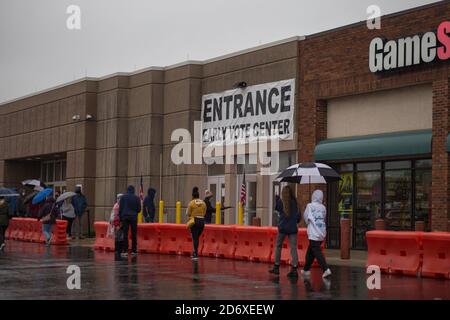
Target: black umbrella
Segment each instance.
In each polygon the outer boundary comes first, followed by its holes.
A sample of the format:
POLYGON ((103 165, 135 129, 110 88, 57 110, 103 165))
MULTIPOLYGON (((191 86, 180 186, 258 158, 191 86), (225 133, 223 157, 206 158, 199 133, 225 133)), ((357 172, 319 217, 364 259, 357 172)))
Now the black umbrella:
POLYGON ((285 182, 303 184, 325 184, 328 182, 337 181, 341 179, 340 175, 333 169, 329 166, 321 163, 309 163, 301 163, 293 165, 284 170, 277 178, 278 181, 285 182))

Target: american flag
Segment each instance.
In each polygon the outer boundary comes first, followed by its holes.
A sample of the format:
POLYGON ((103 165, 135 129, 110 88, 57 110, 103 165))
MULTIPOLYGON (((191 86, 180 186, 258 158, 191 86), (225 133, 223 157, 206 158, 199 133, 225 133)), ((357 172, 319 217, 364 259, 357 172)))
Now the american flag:
POLYGON ((245 173, 244 171, 243 181, 241 186, 240 195, 240 201, 243 207, 244 205, 245 207, 246 199, 246 184, 245 177, 245 173))

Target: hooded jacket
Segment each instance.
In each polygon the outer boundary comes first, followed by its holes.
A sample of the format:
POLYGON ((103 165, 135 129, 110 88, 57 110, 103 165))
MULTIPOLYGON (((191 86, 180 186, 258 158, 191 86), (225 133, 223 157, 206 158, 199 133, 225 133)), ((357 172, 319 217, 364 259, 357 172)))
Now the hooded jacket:
POLYGON ((152 222, 154 220, 156 208, 154 203, 154 199, 156 194, 156 190, 152 188, 149 188, 148 191, 147 195, 144 200, 143 204, 144 208, 143 209, 143 213, 145 217, 149 217, 152 222))
POLYGON ((0 206, 0 226, 5 227, 9 226, 10 212, 9 204, 8 204, 5 199, 4 201, 0 206))
POLYGON ((127 193, 123 195, 120 199, 119 206, 119 215, 120 221, 127 219, 133 220, 137 220, 138 212, 142 211, 141 210, 141 205, 139 197, 135 195, 135 189, 132 185, 127 188, 127 193))
POLYGON ((278 229, 280 233, 285 234, 293 234, 298 233, 298 227, 297 225, 300 221, 300 214, 298 209, 297 202, 294 198, 290 200, 290 214, 286 215, 281 198, 277 197, 276 202, 275 208, 279 213, 279 220, 278 229))
POLYGON ((78 186, 75 191, 76 195, 72 198, 72 204, 74 208, 76 216, 80 217, 83 214, 87 207, 87 203, 86 198, 81 192, 81 190, 78 186))
POLYGON ((304 219, 307 226, 307 232, 309 240, 318 241, 323 241, 326 236, 326 221, 325 223, 326 215, 326 207, 322 204, 323 200, 323 192, 320 190, 315 190, 312 195, 312 202, 308 204, 305 210, 304 215, 304 219))
POLYGON ((189 219, 197 217, 204 217, 206 213, 206 205, 204 201, 200 199, 194 199, 192 200, 191 200, 187 208, 187 212, 189 219))

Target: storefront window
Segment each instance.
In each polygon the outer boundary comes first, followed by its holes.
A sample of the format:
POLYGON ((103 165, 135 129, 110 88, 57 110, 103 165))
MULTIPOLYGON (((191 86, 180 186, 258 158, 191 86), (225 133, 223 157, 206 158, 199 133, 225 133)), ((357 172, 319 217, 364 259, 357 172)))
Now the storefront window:
POLYGON ((385 219, 387 228, 391 230, 411 230, 411 170, 397 170, 395 171, 385 171, 385 219))
POLYGON ((381 217, 381 171, 375 171, 373 172, 357 172, 357 206, 354 219, 355 228, 354 229, 354 248, 366 248, 365 233, 370 230, 374 229, 375 220, 381 217))
POLYGON ((415 221, 421 221, 425 222, 425 230, 430 230, 431 203, 431 170, 418 169, 415 173, 415 221))

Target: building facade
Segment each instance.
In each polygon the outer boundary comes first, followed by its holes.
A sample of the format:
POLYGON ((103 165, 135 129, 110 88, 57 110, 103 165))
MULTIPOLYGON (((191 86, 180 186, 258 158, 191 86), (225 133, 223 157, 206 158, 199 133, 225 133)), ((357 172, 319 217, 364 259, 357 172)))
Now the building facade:
MULTIPOLYGON (((447 40, 450 29, 445 23, 450 13, 450 3, 438 3, 382 17, 382 29, 369 29, 364 22, 305 37, 297 37, 202 62, 188 62, 164 68, 151 68, 129 74, 116 74, 99 79, 85 79, 2 104, 0 110, 0 185, 18 187, 23 179, 38 178, 59 190, 73 190, 76 184, 81 184, 89 202, 90 222, 108 218, 117 193, 123 192, 128 184, 139 186, 141 175, 145 191, 150 186, 158 190, 157 198, 165 201, 165 221, 175 222, 175 203, 180 200, 184 209, 194 186, 212 191, 216 200, 229 207, 222 216, 223 223, 236 223, 240 189, 245 175, 247 197, 245 223, 251 225, 253 216, 261 219, 261 225, 277 225, 277 216, 273 209, 273 200, 280 187, 274 176, 261 175, 261 164, 237 163, 239 157, 250 158, 254 156, 247 150, 237 155, 235 164, 173 164, 170 154, 177 143, 171 138, 173 131, 182 128, 194 133, 194 123, 202 119, 202 97, 232 89, 239 83, 255 86, 290 79, 295 80, 295 120, 293 138, 280 142, 280 169, 298 162, 314 161, 327 162, 342 173, 342 182, 319 187, 327 191, 328 223, 328 247, 339 247, 339 222, 342 215, 352 219, 352 247, 365 248, 365 231, 373 229, 376 219, 385 219, 387 228, 395 230, 412 230, 416 221, 424 221, 427 230, 448 230, 449 213, 450 172, 448 134, 450 130, 449 99, 449 64, 445 60, 450 49, 447 40)), ((310 195, 307 186, 297 186, 297 196, 303 209, 310 195)))

